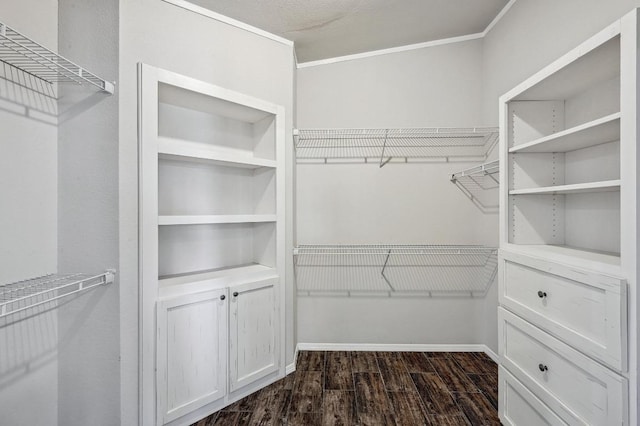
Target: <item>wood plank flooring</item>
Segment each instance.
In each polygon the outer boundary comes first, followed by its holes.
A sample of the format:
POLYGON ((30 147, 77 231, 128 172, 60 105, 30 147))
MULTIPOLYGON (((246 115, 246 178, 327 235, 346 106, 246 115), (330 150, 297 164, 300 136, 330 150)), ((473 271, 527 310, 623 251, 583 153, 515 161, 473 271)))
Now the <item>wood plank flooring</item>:
POLYGON ((278 425, 287 426, 384 426, 388 425, 407 426, 432 425, 500 425, 497 413, 498 390, 497 365, 483 352, 335 352, 303 351, 298 354, 296 371, 285 378, 253 394, 198 422, 192 426, 278 425))

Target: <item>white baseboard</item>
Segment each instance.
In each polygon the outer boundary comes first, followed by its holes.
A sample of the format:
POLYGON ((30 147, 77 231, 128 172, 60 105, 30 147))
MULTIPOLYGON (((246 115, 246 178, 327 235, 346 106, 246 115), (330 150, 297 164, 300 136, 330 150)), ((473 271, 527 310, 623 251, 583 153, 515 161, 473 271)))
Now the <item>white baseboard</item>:
MULTIPOLYGON (((296 349, 295 357, 297 360, 298 351, 303 350, 330 351, 383 351, 406 352, 482 352, 488 355, 494 362, 498 363, 499 357, 487 346, 483 344, 368 344, 346 343, 298 343, 296 349)), ((295 361, 293 367, 293 372, 295 369, 295 361)), ((286 372, 289 373, 289 365, 286 372)))
POLYGON ((484 348, 483 352, 487 355, 495 362, 498 364, 499 364, 499 356, 491 349, 488 346, 484 345, 483 344, 484 348))
POLYGON ((296 370, 297 360, 298 354, 300 349, 297 345, 296 347, 293 358, 293 362, 285 367, 285 375, 291 374, 292 373, 296 370))

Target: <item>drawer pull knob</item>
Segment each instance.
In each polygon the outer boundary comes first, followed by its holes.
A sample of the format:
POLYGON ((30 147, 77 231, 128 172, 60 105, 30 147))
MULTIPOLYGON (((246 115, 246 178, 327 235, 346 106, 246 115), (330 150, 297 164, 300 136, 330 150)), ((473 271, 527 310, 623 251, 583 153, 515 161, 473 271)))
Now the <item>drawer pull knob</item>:
POLYGON ((538 291, 537 294, 539 298, 543 298, 547 297, 547 293, 542 291, 538 291))
POLYGON ((541 364, 540 363, 538 367, 541 372, 543 372, 548 371, 548 367, 545 365, 541 364))
POLYGON ((226 298, 226 296, 225 295, 221 295, 220 298, 220 300, 224 301, 226 298))
POLYGON ((238 297, 239 293, 238 292, 234 292, 233 295, 233 297, 238 297))

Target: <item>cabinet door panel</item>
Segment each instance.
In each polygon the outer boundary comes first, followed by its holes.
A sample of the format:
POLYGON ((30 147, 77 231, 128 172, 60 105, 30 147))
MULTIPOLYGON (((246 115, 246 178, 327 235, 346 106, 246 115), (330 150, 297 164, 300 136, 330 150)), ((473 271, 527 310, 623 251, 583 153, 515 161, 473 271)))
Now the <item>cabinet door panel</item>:
POLYGON ((158 411, 157 416, 158 424, 164 424, 221 398, 226 394, 225 384, 226 374, 227 302, 220 297, 226 294, 226 289, 174 297, 158 302, 157 388, 158 411))
POLYGON ((278 319, 276 306, 275 289, 279 279, 273 278, 230 288, 231 297, 230 306, 230 390, 234 391, 278 370, 278 358, 277 323, 278 319))

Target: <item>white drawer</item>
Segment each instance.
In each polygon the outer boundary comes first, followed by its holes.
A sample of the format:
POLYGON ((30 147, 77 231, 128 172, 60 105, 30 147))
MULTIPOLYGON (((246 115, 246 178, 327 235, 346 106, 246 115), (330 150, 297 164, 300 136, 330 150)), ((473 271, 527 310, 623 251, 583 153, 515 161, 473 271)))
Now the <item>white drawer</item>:
POLYGON ((546 405, 568 424, 591 425, 628 425, 627 412, 627 382, 624 378, 510 312, 500 308, 498 308, 500 353, 501 364, 546 405))
POLYGON ((502 251, 500 255, 500 284, 499 294, 500 304, 588 355, 601 361, 619 371, 626 371, 627 365, 626 325, 627 321, 627 301, 626 282, 621 279, 509 252, 502 251))
POLYGON ((499 414, 501 422, 507 426, 544 425, 568 425, 559 417, 505 369, 501 366, 499 369, 499 414))

